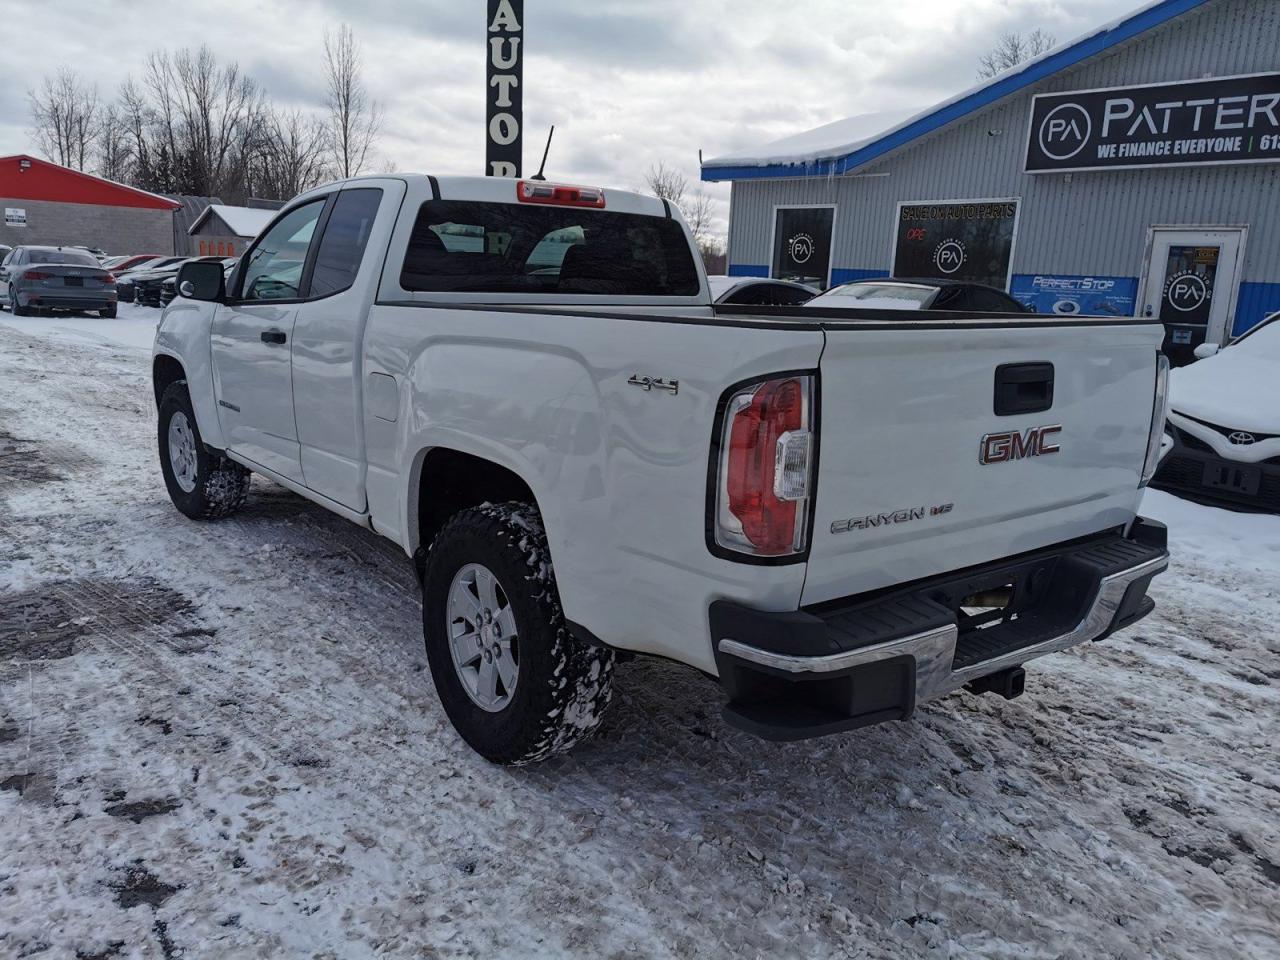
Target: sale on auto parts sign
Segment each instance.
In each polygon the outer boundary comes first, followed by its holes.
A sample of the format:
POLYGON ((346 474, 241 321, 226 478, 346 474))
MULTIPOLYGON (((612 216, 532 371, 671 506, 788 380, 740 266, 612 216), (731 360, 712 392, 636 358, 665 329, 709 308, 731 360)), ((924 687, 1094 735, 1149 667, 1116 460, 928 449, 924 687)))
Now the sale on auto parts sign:
POLYGON ((1025 167, 1029 173, 1064 171, 1280 161, 1280 73, 1262 74, 1036 96, 1033 101, 1025 167))

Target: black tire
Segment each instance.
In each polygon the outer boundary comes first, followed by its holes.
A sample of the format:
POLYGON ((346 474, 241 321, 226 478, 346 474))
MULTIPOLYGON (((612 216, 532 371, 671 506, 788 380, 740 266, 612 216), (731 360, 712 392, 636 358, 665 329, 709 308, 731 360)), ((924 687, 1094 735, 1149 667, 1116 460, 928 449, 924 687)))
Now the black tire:
POLYGON ((12 286, 9 289, 9 297, 12 315, 16 317, 28 316, 32 313, 29 307, 22 307, 18 301, 16 292, 12 286))
POLYGON ((527 503, 503 503, 467 509, 451 518, 435 539, 428 556, 424 579, 424 635, 428 659, 439 698, 452 724, 469 746, 486 759, 498 764, 519 765, 537 762, 566 751, 596 731, 611 697, 615 654, 606 647, 584 643, 572 635, 564 622, 543 525, 537 508, 527 503), (456 575, 468 564, 482 564, 495 574, 513 613, 518 637, 518 676, 507 704, 496 713, 478 707, 466 690, 450 651, 448 595, 456 575))
POLYGON ((215 520, 231 515, 243 505, 249 489, 251 473, 242 466, 206 449, 201 439, 185 381, 177 381, 166 388, 159 404, 158 444, 161 467, 168 493, 177 509, 189 518, 200 520, 215 520), (185 491, 176 474, 168 435, 171 424, 180 413, 194 438, 195 469, 192 489, 185 491))
POLYGON ((101 318, 109 319, 117 317, 117 305, 113 303, 108 306, 100 310, 99 313, 101 318))

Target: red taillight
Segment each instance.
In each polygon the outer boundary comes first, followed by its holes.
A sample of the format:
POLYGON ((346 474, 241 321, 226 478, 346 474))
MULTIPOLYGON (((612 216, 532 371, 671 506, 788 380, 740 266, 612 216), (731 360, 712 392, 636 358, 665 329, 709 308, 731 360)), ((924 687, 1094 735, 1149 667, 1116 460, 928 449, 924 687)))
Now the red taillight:
POLYGON ((116 279, 115 275, 109 272, 102 278, 102 282, 106 284, 112 284, 116 283, 116 279))
POLYGON ((46 280, 54 278, 54 274, 40 271, 27 271, 23 276, 24 279, 31 280, 46 280))
POLYGON ((807 538, 807 520, 804 502, 808 499, 810 482, 812 381, 811 377, 789 377, 766 381, 740 391, 728 400, 723 429, 715 539, 720 546, 754 555, 776 557, 802 552, 807 538))
POLYGON ((519 202, 577 207, 605 208, 605 200, 603 189, 546 183, 542 181, 517 181, 517 198, 519 202))

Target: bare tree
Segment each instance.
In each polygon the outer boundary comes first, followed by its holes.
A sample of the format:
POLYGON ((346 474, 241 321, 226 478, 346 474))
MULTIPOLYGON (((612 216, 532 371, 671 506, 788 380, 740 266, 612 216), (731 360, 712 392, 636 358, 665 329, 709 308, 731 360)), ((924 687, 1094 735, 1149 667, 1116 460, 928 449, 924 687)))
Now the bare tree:
POLYGON ((369 97, 361 75, 362 66, 359 44, 348 24, 342 24, 334 35, 325 31, 324 39, 329 125, 330 150, 336 175, 343 178, 357 175, 365 168, 380 128, 382 119, 380 106, 369 97))
POLYGON ((271 113, 263 124, 263 134, 256 146, 250 168, 247 190, 251 195, 276 199, 288 199, 316 186, 326 179, 328 142, 323 124, 314 117, 309 118, 297 111, 271 113))
POLYGON ((124 183, 131 177, 133 158, 132 136, 126 113, 117 105, 111 104, 102 114, 96 145, 96 172, 106 179, 124 183))
POLYGON ((28 91, 34 138, 44 154, 59 164, 83 171, 91 158, 99 130, 99 106, 97 88, 84 83, 74 71, 63 66, 53 77, 45 77, 41 89, 28 91))
POLYGON ((144 93, 131 78, 121 86, 116 107, 125 139, 128 145, 129 161, 127 183, 149 189, 167 189, 159 183, 162 178, 156 174, 151 130, 153 125, 152 111, 144 93))
POLYGON ((980 68, 976 74, 979 80, 992 78, 1005 71, 1050 50, 1056 43, 1055 37, 1039 28, 1027 34, 1007 33, 1002 35, 993 49, 980 57, 980 68))
POLYGON ((221 65, 207 45, 194 51, 183 49, 171 54, 162 50, 149 56, 144 80, 148 101, 146 122, 153 142, 153 152, 164 152, 170 164, 168 191, 201 195, 241 195, 248 163, 260 133, 259 124, 264 108, 264 97, 256 82, 241 73, 237 63, 221 65))
POLYGON ((651 192, 660 199, 664 199, 680 207, 688 187, 687 178, 676 169, 667 167, 664 162, 660 161, 655 165, 650 165, 644 176, 646 185, 651 192))
POLYGON ((680 209, 696 242, 700 245, 710 237, 714 215, 714 205, 711 197, 699 188, 690 193, 685 175, 659 161, 656 165, 651 165, 644 175, 646 187, 660 199, 666 200, 680 209))
POLYGON ((718 237, 708 237, 699 241, 698 246, 706 272, 711 275, 724 275, 727 271, 727 253, 724 241, 718 237))
POLYGON ((714 205, 712 199, 700 188, 691 193, 684 202, 678 204, 683 214, 693 236, 700 246, 706 241, 710 239, 714 214, 714 205))

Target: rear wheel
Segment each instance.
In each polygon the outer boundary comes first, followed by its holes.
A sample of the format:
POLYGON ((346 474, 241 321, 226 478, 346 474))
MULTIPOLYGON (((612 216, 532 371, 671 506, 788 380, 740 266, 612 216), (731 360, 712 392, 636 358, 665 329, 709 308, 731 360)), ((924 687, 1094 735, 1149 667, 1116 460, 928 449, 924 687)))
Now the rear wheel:
POLYGON ((435 539, 428 556, 424 580, 424 633, 429 663, 440 700, 455 729, 477 753, 498 764, 524 764, 540 761, 566 751, 596 730, 611 696, 614 655, 608 648, 583 643, 569 632, 562 614, 541 518, 531 504, 508 503, 470 508, 454 516, 435 539))
POLYGON ((30 315, 30 308, 22 307, 18 300, 16 291, 13 286, 9 286, 9 299, 11 307, 11 311, 14 316, 26 316, 30 315))
POLYGON ((117 307, 116 303, 112 303, 99 311, 101 318, 113 318, 117 317, 117 307))
POLYGON ((176 381, 164 391, 160 402, 158 434, 160 460, 165 483, 174 505, 189 518, 204 520, 220 519, 233 513, 243 505, 249 488, 251 475, 245 468, 223 456, 207 450, 201 440, 185 381, 176 381))

